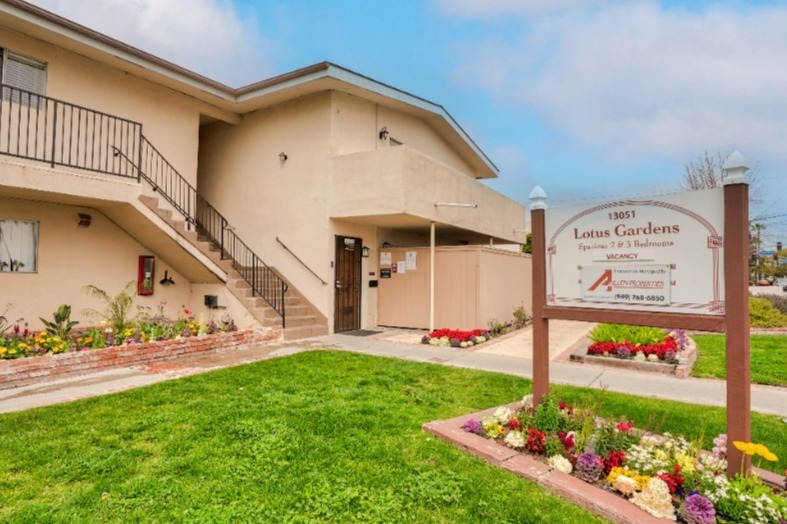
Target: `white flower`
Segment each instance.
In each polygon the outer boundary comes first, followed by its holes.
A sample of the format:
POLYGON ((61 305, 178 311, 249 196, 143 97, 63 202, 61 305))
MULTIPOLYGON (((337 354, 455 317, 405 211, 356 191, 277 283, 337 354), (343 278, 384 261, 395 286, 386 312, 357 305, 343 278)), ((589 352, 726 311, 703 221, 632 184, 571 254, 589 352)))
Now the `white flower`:
POLYGON ((547 461, 548 466, 553 469, 559 471, 569 474, 572 472, 573 468, 572 464, 568 459, 561 455, 554 455, 549 457, 547 461))
POLYGON ((659 360, 659 359, 658 355, 655 354, 651 354, 647 356, 647 360, 653 362, 658 362, 659 360))
POLYGON ((502 424, 506 424, 510 419, 514 417, 514 413, 511 409, 504 407, 498 407, 492 416, 498 423, 502 424))
POLYGON ((525 445, 525 441, 524 437, 520 431, 511 431, 505 436, 504 441, 507 446, 513 448, 523 448, 525 445))
POLYGON ((624 475, 619 475, 615 480, 612 486, 623 494, 623 495, 628 496, 636 492, 638 486, 636 481, 632 478, 624 475))
POLYGON ((646 357, 643 352, 639 351, 640 352, 637 352, 634 358, 635 361, 646 361, 646 357))
POLYGON ((645 488, 640 492, 634 494, 631 500, 635 504, 655 517, 676 521, 674 506, 672 502, 672 498, 669 492, 669 488, 665 482, 657 477, 652 477, 645 488))

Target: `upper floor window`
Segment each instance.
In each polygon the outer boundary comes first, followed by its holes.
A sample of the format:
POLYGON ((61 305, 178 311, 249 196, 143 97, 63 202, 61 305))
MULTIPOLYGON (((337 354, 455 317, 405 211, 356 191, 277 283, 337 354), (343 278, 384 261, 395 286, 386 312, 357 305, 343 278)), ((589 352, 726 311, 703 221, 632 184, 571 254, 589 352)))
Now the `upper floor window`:
POLYGON ((0 219, 0 271, 27 272, 37 272, 38 241, 38 222, 33 221, 6 219, 0 219))
MULTIPOLYGON (((0 48, 1 57, 0 64, 0 78, 5 86, 22 90, 39 95, 45 95, 46 75, 46 63, 8 50, 0 48)), ((32 97, 26 93, 22 93, 3 87, 3 99, 11 99, 16 102, 30 103, 27 99, 32 97)))

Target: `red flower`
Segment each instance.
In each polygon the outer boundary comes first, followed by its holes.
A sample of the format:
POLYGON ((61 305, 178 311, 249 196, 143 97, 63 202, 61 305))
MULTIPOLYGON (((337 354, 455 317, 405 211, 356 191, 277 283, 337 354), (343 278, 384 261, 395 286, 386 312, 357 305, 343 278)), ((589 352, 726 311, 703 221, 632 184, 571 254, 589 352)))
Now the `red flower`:
POLYGON ((528 437, 526 443, 526 447, 531 453, 536 454, 543 454, 545 451, 545 440, 546 434, 532 427, 528 429, 528 437))
POLYGON ((191 311, 187 308, 184 308, 183 310, 185 315, 191 315, 191 311))
POLYGON ((606 458, 604 458, 604 472, 608 475, 612 468, 617 467, 621 467, 625 460, 625 455, 624 451, 620 450, 614 450, 609 452, 606 458))
POLYGON ((680 465, 676 464, 673 469, 674 469, 674 473, 668 473, 657 475, 657 477, 664 481, 668 486, 670 493, 673 494, 678 490, 682 489, 685 479, 680 473, 681 468, 680 465))
POLYGON ((616 429, 622 432, 627 432, 631 430, 634 426, 634 425, 633 421, 628 420, 630 421, 623 421, 619 422, 616 426, 616 429))
POLYGON ((508 425, 511 430, 517 430, 521 429, 522 425, 520 421, 516 418, 512 418, 508 421, 508 425))

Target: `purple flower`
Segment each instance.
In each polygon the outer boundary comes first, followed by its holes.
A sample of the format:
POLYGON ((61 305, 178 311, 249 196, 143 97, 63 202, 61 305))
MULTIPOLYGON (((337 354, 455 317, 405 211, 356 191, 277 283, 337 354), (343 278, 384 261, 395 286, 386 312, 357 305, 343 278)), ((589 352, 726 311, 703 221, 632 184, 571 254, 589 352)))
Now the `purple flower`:
POLYGON ((629 348, 625 347, 622 347, 617 350, 617 354, 619 358, 626 359, 630 357, 631 356, 631 352, 629 348))
POLYGON ((462 427, 465 431, 476 434, 481 434, 483 430, 483 425, 478 421, 473 419, 469 419, 462 427))
POLYGON ((461 343, 461 341, 457 338, 454 338, 450 339, 450 345, 455 348, 460 347, 461 343))
POLYGON ((594 453, 584 452, 578 457, 575 469, 579 478, 586 482, 591 483, 598 481, 603 470, 603 459, 594 453))
POLYGON ((421 340, 421 343, 424 344, 429 344, 430 340, 430 338, 428 335, 424 335, 421 340))
POLYGON ((685 519, 688 524, 712 524, 716 522, 715 515, 716 513, 712 503, 706 498, 698 494, 692 494, 687 497, 680 511, 681 516, 685 519))

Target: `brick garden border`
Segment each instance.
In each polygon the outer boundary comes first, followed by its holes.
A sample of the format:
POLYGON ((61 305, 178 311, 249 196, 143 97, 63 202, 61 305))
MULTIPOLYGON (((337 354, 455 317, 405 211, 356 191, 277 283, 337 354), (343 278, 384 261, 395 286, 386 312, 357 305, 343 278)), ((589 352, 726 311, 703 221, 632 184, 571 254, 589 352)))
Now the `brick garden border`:
MULTIPOLYGON (((470 419, 479 420, 494 413, 497 407, 445 420, 432 421, 423 425, 422 429, 445 441, 449 442, 497 467, 502 468, 539 485, 553 493, 589 511, 618 524, 661 524, 674 521, 654 517, 631 502, 609 491, 585 482, 578 478, 560 471, 552 470, 543 462, 526 454, 511 449, 493 440, 466 431, 461 427, 470 419)), ((784 487, 785 478, 775 473, 757 468, 752 468, 767 485, 784 487)), ((514 410, 521 409, 521 403, 516 402, 504 406, 514 410)))
POLYGON ((0 390, 14 388, 57 379, 82 375, 111 368, 142 364, 154 361, 163 361, 174 360, 182 356, 206 351, 244 349, 258 345, 283 340, 283 333, 281 326, 272 328, 254 329, 153 342, 116 346, 95 350, 74 351, 61 354, 53 354, 9 360, 0 360, 0 390))

